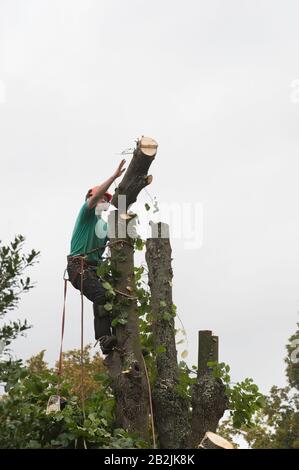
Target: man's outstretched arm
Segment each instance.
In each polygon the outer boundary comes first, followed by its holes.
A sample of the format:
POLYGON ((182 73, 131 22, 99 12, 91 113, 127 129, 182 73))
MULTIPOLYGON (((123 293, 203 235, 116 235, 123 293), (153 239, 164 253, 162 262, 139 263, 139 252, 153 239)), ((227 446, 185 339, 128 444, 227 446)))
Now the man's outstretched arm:
POLYGON ((103 197, 105 193, 109 188, 113 181, 120 176, 126 170, 123 167, 126 161, 127 160, 123 159, 117 168, 113 175, 100 185, 98 186, 96 191, 88 200, 88 207, 91 209, 96 206, 98 201, 103 197))

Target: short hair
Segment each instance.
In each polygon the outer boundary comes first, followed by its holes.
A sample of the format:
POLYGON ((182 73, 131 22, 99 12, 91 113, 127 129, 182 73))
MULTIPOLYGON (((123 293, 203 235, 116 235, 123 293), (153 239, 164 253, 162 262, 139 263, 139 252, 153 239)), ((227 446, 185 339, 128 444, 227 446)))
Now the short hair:
MULTIPOLYGON (((87 199, 89 199, 92 195, 92 189, 93 188, 89 189, 85 197, 85 201, 87 201, 87 199)), ((107 200, 107 202, 110 202, 108 197, 106 193, 102 196, 105 197, 107 200)))
POLYGON ((92 189, 89 189, 85 197, 85 201, 90 197, 92 196, 92 189))

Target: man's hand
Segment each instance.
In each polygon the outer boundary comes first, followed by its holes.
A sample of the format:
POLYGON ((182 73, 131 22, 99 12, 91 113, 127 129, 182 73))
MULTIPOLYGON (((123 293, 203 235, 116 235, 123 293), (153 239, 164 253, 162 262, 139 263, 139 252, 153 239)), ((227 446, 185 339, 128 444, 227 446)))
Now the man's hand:
POLYGON ((126 161, 124 158, 119 165, 116 171, 114 172, 113 177, 115 179, 120 176, 121 176, 121 174, 125 171, 125 167, 124 169, 123 167, 126 161))
POLYGON ((122 174, 125 170, 123 167, 126 161, 127 160, 123 159, 111 177, 110 177, 100 185, 94 188, 93 187, 93 191, 89 191, 86 197, 88 201, 88 205, 89 209, 91 209, 95 207, 100 199, 102 198, 114 180, 122 174))

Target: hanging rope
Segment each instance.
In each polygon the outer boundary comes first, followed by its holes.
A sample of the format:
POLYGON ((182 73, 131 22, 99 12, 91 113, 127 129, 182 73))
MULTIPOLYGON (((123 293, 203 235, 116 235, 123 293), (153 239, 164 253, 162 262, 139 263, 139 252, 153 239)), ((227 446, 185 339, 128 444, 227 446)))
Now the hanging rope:
POLYGON ((65 269, 63 278, 64 282, 64 298, 63 305, 62 318, 61 335, 60 350, 59 359, 58 374, 57 391, 57 395, 60 395, 61 385, 62 366, 63 360, 63 344, 65 325, 65 318, 66 308, 67 288, 67 284, 68 280, 65 278, 65 274, 66 270, 65 269))
MULTIPOLYGON (((81 299, 81 340, 80 357, 81 379, 80 389, 81 395, 81 401, 83 417, 83 418, 85 422, 86 417, 85 412, 85 406, 84 383, 84 330, 84 309, 83 286, 84 264, 84 259, 82 256, 81 261, 81 283, 80 287, 81 299)), ((84 448, 87 449, 87 447, 84 437, 83 440, 84 448)))
POLYGON ((149 377, 145 360, 143 354, 141 354, 143 361, 146 377, 148 389, 149 402, 151 418, 152 431, 153 445, 155 450, 156 448, 155 430, 154 423, 154 418, 152 401, 152 397, 151 388, 150 384, 149 377))
MULTIPOLYGON (((108 247, 119 244, 127 244, 133 248, 134 247, 133 243, 123 239, 119 239, 121 240, 116 240, 106 243, 105 248, 108 247)), ((78 255, 72 256, 75 258, 80 257, 86 258, 87 255, 91 254, 103 249, 103 246, 96 248, 84 253, 78 255)))

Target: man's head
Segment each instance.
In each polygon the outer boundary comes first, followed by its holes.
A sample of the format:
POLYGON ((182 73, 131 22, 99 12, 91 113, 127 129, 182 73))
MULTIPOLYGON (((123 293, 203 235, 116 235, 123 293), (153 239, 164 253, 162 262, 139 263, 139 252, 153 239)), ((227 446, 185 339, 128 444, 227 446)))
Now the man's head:
MULTIPOLYGON (((100 200, 104 202, 110 202, 112 199, 112 195, 108 192, 104 193, 104 194, 100 200)), ((98 187, 94 187, 94 188, 89 189, 85 197, 85 201, 86 200, 93 196, 95 193, 98 187)))
MULTIPOLYGON (((102 211, 108 210, 110 205, 111 199, 112 201, 112 196, 109 192, 105 192, 104 194, 97 202, 96 209, 97 207, 97 212, 102 211)), ((87 200, 94 195, 98 188, 99 187, 96 187, 89 189, 85 197, 85 200, 87 200)))

